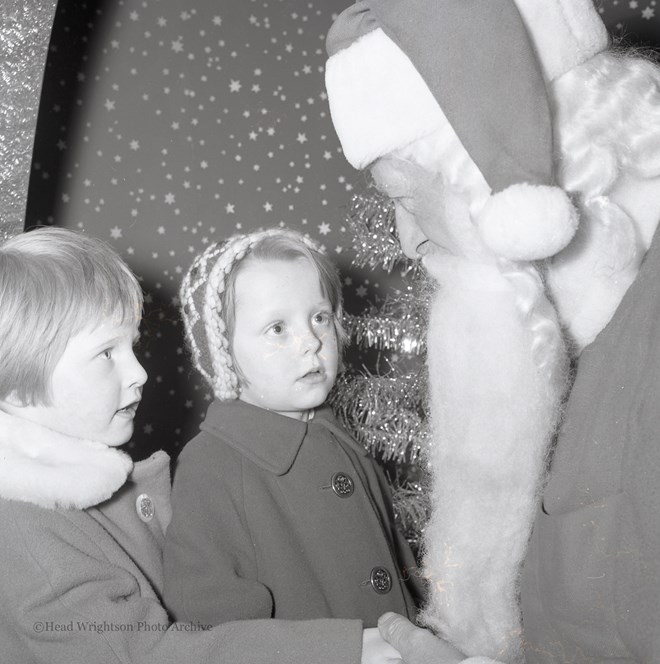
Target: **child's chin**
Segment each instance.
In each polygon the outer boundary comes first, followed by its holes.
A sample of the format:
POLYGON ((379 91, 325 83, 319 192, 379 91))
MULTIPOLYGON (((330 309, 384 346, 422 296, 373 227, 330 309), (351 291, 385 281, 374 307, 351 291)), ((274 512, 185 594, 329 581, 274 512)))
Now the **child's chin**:
POLYGON ((100 441, 109 447, 119 447, 124 445, 130 441, 133 435, 134 428, 132 424, 123 432, 121 434, 109 435, 100 441))
POLYGON ((326 400, 332 386, 321 385, 317 385, 315 390, 311 390, 307 399, 304 399, 304 409, 310 409, 320 407, 326 400))

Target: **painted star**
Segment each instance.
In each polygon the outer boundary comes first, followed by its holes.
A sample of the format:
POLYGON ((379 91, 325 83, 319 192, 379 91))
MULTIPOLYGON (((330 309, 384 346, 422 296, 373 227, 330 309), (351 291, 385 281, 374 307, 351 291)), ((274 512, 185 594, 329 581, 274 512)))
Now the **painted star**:
POLYGON ((123 237, 122 229, 117 226, 114 226, 114 227, 110 229, 110 234, 112 239, 118 239, 122 237, 123 237))

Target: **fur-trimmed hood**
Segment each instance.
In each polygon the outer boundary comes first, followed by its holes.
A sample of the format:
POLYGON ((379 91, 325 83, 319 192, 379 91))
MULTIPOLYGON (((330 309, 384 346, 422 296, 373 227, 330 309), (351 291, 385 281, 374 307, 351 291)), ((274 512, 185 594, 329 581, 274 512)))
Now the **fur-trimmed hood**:
POLYGON ((98 504, 110 498, 125 482, 133 467, 132 461, 127 454, 98 442, 70 437, 29 421, 0 411, 0 498, 27 502, 50 509, 58 507, 84 509, 98 504))

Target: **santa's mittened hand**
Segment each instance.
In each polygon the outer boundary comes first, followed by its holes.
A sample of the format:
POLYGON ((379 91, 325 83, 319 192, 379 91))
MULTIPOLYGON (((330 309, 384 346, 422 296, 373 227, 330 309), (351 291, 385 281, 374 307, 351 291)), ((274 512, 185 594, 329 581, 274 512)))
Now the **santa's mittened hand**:
POLYGON ((465 659, 462 653, 445 641, 433 635, 430 631, 417 627, 401 615, 393 613, 386 613, 378 620, 378 626, 381 636, 400 652, 405 664, 457 664, 465 659))
POLYGON ((404 664, 398 651, 391 645, 384 640, 376 628, 368 628, 363 631, 362 645, 361 664, 404 664))

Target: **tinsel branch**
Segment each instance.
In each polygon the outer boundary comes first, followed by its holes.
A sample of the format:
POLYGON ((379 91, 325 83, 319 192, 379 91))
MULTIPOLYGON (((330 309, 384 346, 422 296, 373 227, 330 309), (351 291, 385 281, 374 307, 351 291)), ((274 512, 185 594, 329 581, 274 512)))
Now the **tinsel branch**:
POLYGON ((412 283, 402 292, 395 296, 388 296, 380 307, 358 315, 346 314, 344 320, 347 333, 362 347, 374 348, 378 350, 390 350, 411 355, 421 355, 425 350, 425 343, 428 307, 433 287, 424 272, 414 267, 412 274, 412 283))
POLYGON ((411 545, 416 552, 419 548, 422 535, 430 514, 431 507, 429 490, 420 483, 405 482, 401 486, 394 485, 392 489, 392 500, 396 523, 400 531, 411 545))
POLYGON ((397 263, 408 260, 402 252, 396 232, 394 206, 390 199, 381 194, 375 187, 370 187, 363 192, 352 196, 347 222, 353 236, 353 247, 356 254, 353 263, 360 267, 368 266, 373 269, 379 266, 390 273, 397 263))
POLYGON ((341 376, 331 397, 331 403, 337 415, 354 437, 373 455, 380 455, 385 461, 394 460, 400 463, 404 461, 416 461, 421 451, 428 447, 429 431, 425 422, 422 403, 424 391, 423 381, 418 374, 405 375, 396 373, 382 377, 367 372, 354 376, 341 376))
POLYGON ((415 297, 405 294, 401 296, 387 298, 379 310, 357 315, 346 314, 345 319, 346 331, 360 346, 384 350, 391 350, 413 355, 421 355, 425 349, 426 319, 426 306, 422 301, 415 297))

